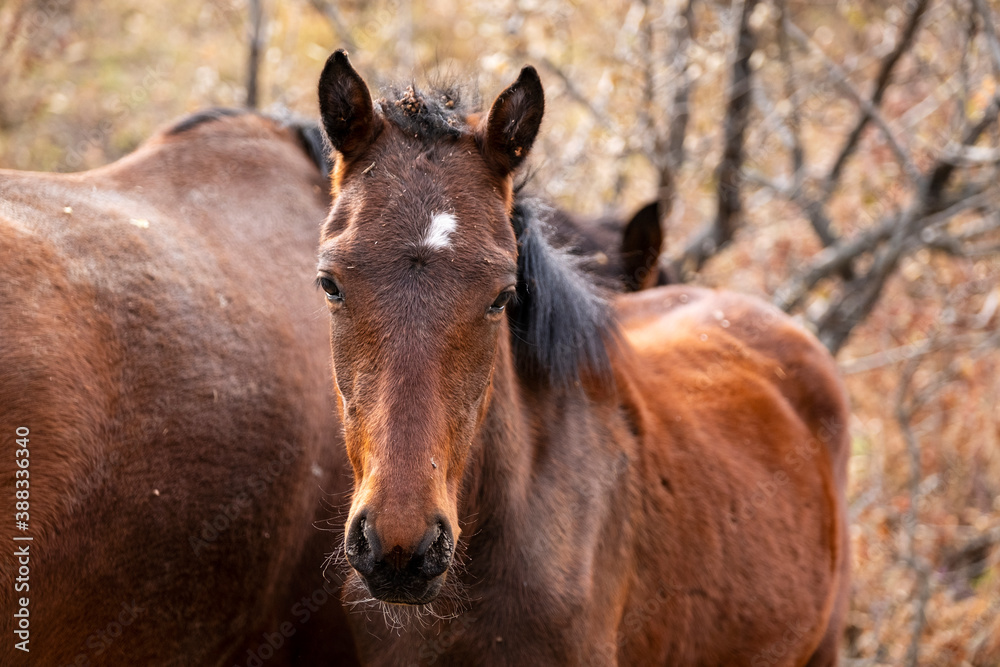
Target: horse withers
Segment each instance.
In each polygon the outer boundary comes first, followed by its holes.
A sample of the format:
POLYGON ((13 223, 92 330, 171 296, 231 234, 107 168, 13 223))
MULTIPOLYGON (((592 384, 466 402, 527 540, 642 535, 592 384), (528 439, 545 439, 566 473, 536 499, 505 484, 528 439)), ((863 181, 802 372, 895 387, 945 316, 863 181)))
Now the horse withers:
POLYGON ((109 166, 75 175, 0 171, 0 437, 6 453, 0 460, 0 491, 10 512, 0 533, 6 542, 0 557, 0 665, 212 665, 289 664, 298 654, 305 663, 317 637, 327 658, 350 665, 354 651, 336 599, 338 582, 324 582, 320 569, 328 539, 311 524, 349 481, 329 386, 326 329, 309 290, 318 228, 330 203, 323 175, 307 149, 316 146, 314 130, 245 112, 219 111, 197 114, 161 131, 132 154, 109 166), (15 460, 15 442, 22 434, 27 453, 15 460), (15 492, 23 514, 21 527, 14 525, 15 492), (25 630, 24 652, 14 631, 25 630))
POLYGON ((338 155, 331 182, 334 202, 321 233, 317 278, 329 305, 334 380, 354 486, 343 546, 350 573, 345 599, 359 610, 349 616, 363 663, 375 665, 671 664, 834 665, 845 612, 848 576, 844 499, 848 408, 834 362, 814 338, 781 313, 749 296, 674 286, 611 298, 599 291, 566 254, 553 248, 537 209, 513 197, 512 176, 528 156, 544 113, 543 91, 537 72, 528 66, 484 114, 468 113, 452 91, 399 90, 376 102, 343 51, 330 56, 318 85, 324 128, 338 155))

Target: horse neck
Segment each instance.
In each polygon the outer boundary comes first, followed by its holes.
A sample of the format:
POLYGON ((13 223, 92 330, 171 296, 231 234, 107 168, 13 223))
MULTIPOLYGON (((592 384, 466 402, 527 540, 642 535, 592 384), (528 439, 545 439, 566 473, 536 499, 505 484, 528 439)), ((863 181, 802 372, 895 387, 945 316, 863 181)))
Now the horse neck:
MULTIPOLYGON (((488 407, 475 437, 464 477, 459 511, 463 534, 470 537, 485 531, 502 531, 502 536, 493 543, 512 545, 524 537, 522 529, 532 524, 549 494, 538 485, 568 484, 570 496, 588 485, 578 477, 603 479, 602 494, 610 493, 636 455, 634 438, 629 437, 630 422, 639 420, 640 402, 630 379, 633 360, 617 347, 613 348, 615 373, 613 382, 582 380, 583 388, 561 390, 548 385, 522 381, 516 369, 508 336, 502 336, 488 407), (579 426, 586 423, 611 425, 609 430, 581 428, 572 439, 564 439, 562 431, 570 425, 579 426)), ((477 537, 474 542, 488 542, 477 537)))
POLYGON ((460 516, 469 524, 462 529, 470 535, 476 532, 477 527, 485 524, 505 526, 517 520, 527 502, 533 454, 522 391, 513 360, 508 336, 502 336, 487 409, 475 436, 464 480, 460 516))

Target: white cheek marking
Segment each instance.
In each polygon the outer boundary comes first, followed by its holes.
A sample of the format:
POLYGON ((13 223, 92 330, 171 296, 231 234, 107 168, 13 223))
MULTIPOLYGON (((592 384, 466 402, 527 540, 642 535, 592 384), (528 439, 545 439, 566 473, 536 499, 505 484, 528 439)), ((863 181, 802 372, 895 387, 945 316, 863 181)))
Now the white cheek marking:
POLYGON ((450 213, 438 213, 433 216, 429 226, 421 242, 422 245, 434 250, 443 249, 450 246, 450 235, 454 232, 457 227, 457 219, 450 213))

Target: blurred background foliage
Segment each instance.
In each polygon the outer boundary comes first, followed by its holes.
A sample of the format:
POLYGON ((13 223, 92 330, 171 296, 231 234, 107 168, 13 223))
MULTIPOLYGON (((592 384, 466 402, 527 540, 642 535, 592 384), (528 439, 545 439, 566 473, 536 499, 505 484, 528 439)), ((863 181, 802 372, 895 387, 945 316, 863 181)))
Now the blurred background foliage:
MULTIPOLYGON (((782 298, 798 276, 828 255, 884 224, 891 235, 914 209, 928 223, 901 241, 871 305, 853 312, 846 345, 834 343, 854 405, 850 499, 855 588, 843 653, 847 664, 1000 665, 1000 258, 997 164, 1000 156, 996 109, 1000 54, 996 34, 1000 3, 976 0, 901 3, 869 0, 739 2, 607 0, 382 1, 264 0, 258 105, 316 116, 315 84, 330 51, 347 46, 355 65, 375 89, 388 82, 468 81, 471 94, 488 101, 527 63, 538 65, 547 93, 546 118, 532 161, 535 186, 573 213, 623 213, 659 196, 667 203, 665 258, 689 281, 755 293, 784 306, 821 334, 833 311, 868 288, 892 247, 884 238, 853 258, 841 276, 830 270, 793 301, 782 298), (684 265, 692 239, 719 214, 720 176, 737 41, 748 32, 757 40, 749 62, 749 103, 737 187, 743 207, 730 238, 709 247, 703 264, 684 265), (913 208, 942 162, 958 169, 933 205, 913 208), (834 179, 831 171, 867 102, 875 111, 834 179), (823 242, 808 208, 816 202, 834 237, 823 242), (901 50, 882 95, 876 80, 895 50, 901 50), (964 149, 961 140, 980 117, 986 126, 964 149), (912 39, 903 37, 915 12, 921 15, 912 39)), ((187 112, 212 105, 240 106, 246 102, 251 0, 176 0, 164 4, 131 0, 2 0, 0 7, 0 168, 71 172, 102 165, 131 151, 158 127, 187 112)))

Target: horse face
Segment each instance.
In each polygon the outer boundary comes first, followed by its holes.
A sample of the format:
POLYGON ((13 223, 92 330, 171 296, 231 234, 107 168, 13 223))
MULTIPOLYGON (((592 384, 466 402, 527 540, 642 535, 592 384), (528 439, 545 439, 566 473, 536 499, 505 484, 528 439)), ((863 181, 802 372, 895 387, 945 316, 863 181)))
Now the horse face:
POLYGON ((458 540, 458 495, 473 439, 489 401, 491 377, 506 324, 504 309, 514 294, 517 278, 517 243, 509 220, 511 173, 527 155, 540 123, 544 96, 536 73, 529 67, 495 102, 486 120, 477 123, 441 116, 410 90, 397 104, 374 106, 367 88, 341 51, 330 57, 320 81, 320 101, 325 131, 340 155, 332 180, 336 200, 323 229, 317 277, 330 305, 333 372, 355 485, 345 539, 346 558, 362 578, 372 596, 385 602, 419 604, 431 601, 441 589, 458 540))

